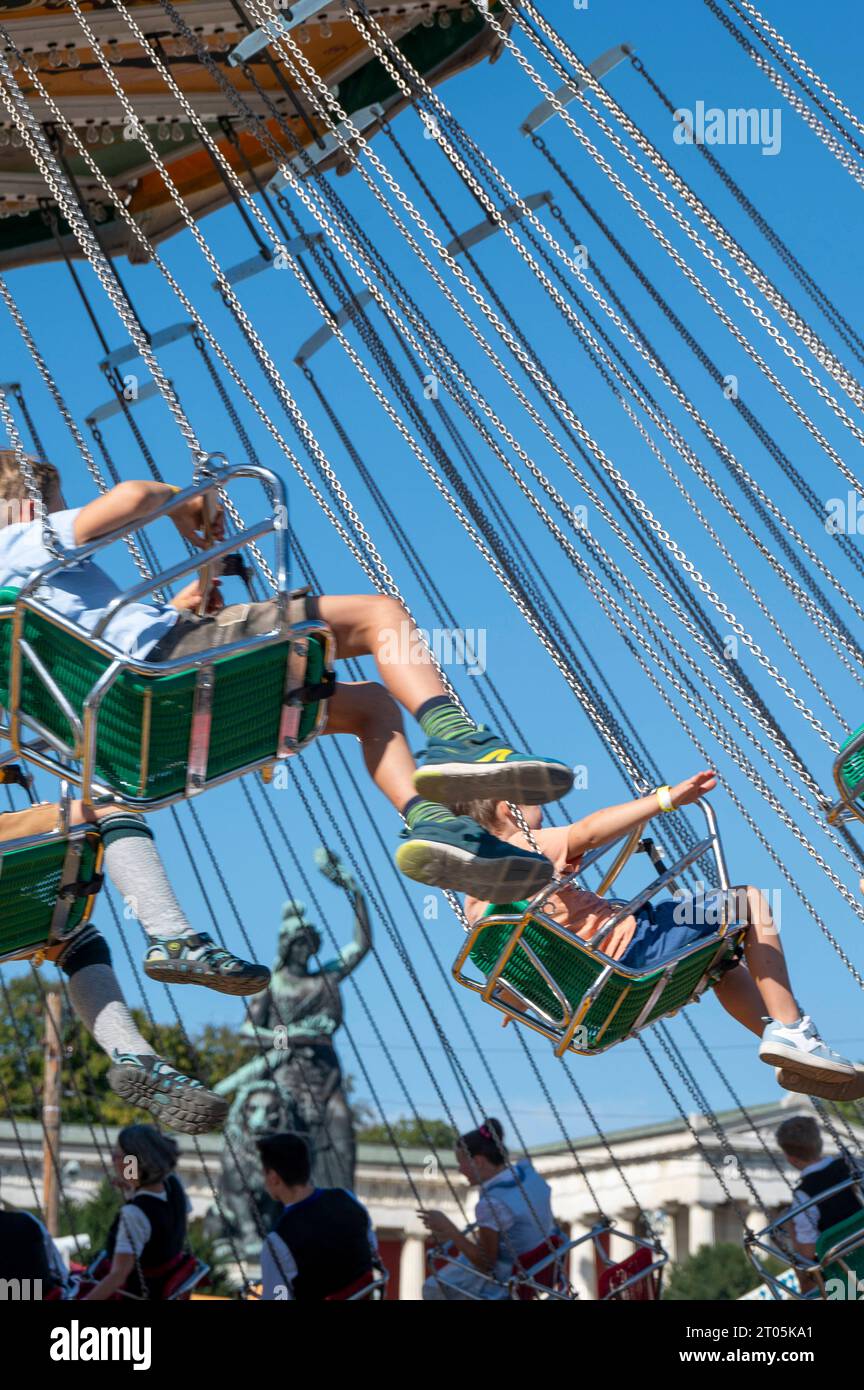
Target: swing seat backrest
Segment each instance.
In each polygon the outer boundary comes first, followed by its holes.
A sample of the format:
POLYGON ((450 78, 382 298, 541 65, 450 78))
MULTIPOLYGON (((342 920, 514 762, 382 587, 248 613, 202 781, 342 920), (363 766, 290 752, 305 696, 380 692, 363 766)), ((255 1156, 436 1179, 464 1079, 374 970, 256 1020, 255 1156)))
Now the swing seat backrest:
POLYGON ((372 1268, 352 1283, 340 1290, 325 1296, 324 1301, 374 1301, 374 1295, 381 1290, 386 1291, 388 1280, 387 1275, 376 1268, 372 1268))
POLYGON ((39 953, 49 957, 56 955, 74 933, 84 927, 89 919, 101 881, 99 874, 102 852, 100 835, 94 829, 80 829, 70 835, 48 834, 31 837, 18 848, 13 840, 7 848, 0 843, 0 961, 31 957, 39 953), (58 933, 58 904, 61 888, 72 886, 76 892, 60 904, 63 920, 58 933), (69 854, 72 843, 81 851, 76 865, 69 854))
POLYGON ((861 1285, 864 1295, 864 1208, 860 1211, 820 1233, 816 1245, 816 1257, 820 1264, 824 1281, 837 1281, 836 1289, 846 1288, 846 1299, 854 1297, 849 1278, 850 1272, 861 1285))
POLYGON ((517 1299, 521 1301, 532 1301, 537 1299, 541 1290, 553 1291, 560 1288, 565 1280, 561 1262, 557 1260, 545 1263, 550 1255, 564 1246, 564 1240, 560 1233, 555 1232, 533 1249, 520 1255, 514 1263, 512 1271, 515 1281, 515 1291, 517 1299), (532 1282, 524 1283, 525 1278, 532 1282))
POLYGON ((644 1247, 638 1249, 624 1260, 604 1268, 598 1278, 598 1300, 613 1301, 654 1301, 659 1295, 659 1274, 651 1269, 656 1257, 650 1249, 644 1247))
MULTIPOLYGON (((212 661, 213 681, 209 712, 203 725, 195 697, 200 655, 186 669, 170 674, 143 673, 126 663, 103 696, 96 715, 95 780, 128 805, 145 809, 186 795, 193 731, 205 735, 205 785, 274 760, 278 753, 291 642, 286 640, 212 661)), ((79 719, 83 719, 85 701, 112 661, 94 644, 25 606, 21 636, 49 673, 79 719)), ((31 661, 21 658, 20 712, 69 747, 76 747, 75 732, 57 700, 36 673, 31 661)), ((322 624, 319 632, 306 634, 305 686, 316 687, 327 676, 329 632, 322 624)), ((8 704, 13 607, 0 607, 0 704, 8 704)), ((302 704, 294 746, 299 749, 319 731, 323 721, 323 700, 315 699, 302 704)), ((18 592, 13 589, 0 589, 0 605, 13 604, 18 592)))
MULTIPOLYGON (((840 775, 850 796, 859 800, 864 799, 864 748, 860 748, 840 763, 840 775)), ((839 756, 842 760, 843 750, 859 737, 864 729, 863 725, 850 734, 841 746, 839 756)))
POLYGON ((573 1033, 566 1046, 579 1054, 590 1055, 603 1051, 653 1022, 674 1012, 698 996, 737 955, 746 924, 732 925, 724 937, 712 934, 675 959, 641 973, 612 962, 539 912, 525 917, 526 903, 489 907, 475 930, 469 958, 488 981, 518 932, 518 942, 497 975, 498 987, 507 991, 505 1003, 498 1002, 498 1007, 556 1040, 573 1033), (521 1006, 513 990, 525 1001, 521 1006))
POLYGON ((189 1252, 184 1252, 177 1260, 176 1265, 164 1280, 160 1297, 162 1301, 184 1301, 190 1298, 193 1289, 199 1285, 209 1272, 209 1267, 189 1252))

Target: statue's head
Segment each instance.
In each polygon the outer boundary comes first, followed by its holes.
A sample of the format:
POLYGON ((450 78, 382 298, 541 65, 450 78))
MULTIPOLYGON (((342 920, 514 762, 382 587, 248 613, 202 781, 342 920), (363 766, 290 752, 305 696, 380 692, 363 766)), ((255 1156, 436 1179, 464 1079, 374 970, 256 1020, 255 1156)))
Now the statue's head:
POLYGON ((265 1080, 248 1083, 235 1098, 231 1116, 231 1129, 247 1138, 274 1132, 280 1132, 294 1120, 294 1106, 289 1095, 274 1082, 265 1080))
POLYGON ((321 938, 316 926, 307 920, 305 904, 295 900, 289 900, 283 906, 276 964, 277 969, 285 968, 302 972, 306 970, 310 956, 318 954, 321 948, 321 938))

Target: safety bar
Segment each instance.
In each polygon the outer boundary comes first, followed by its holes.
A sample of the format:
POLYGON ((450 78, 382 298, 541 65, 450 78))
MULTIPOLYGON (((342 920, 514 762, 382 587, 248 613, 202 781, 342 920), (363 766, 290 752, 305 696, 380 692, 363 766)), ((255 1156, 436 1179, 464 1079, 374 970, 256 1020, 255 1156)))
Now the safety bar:
MULTIPOLYGON (((604 936, 623 920, 637 911, 660 891, 675 881, 678 876, 704 854, 710 851, 713 855, 721 890, 726 891, 730 887, 728 873, 715 813, 705 797, 695 803, 705 816, 709 836, 685 852, 672 866, 661 873, 641 892, 626 903, 621 904, 612 918, 592 937, 592 944, 604 936)), ((638 847, 647 821, 643 821, 632 830, 584 856, 578 869, 564 878, 543 888, 528 904, 528 912, 540 911, 550 897, 581 878, 586 870, 617 845, 625 842, 611 870, 606 874, 600 887, 601 896, 608 891, 638 847)))
POLYGON ((271 531, 275 533, 278 587, 280 592, 288 589, 288 526, 279 524, 279 511, 287 519, 287 497, 284 483, 277 474, 259 465, 239 464, 211 471, 200 484, 179 490, 152 512, 83 545, 66 549, 60 558, 55 558, 34 573, 20 591, 20 597, 29 596, 42 584, 67 567, 81 563, 109 546, 130 536, 170 514, 189 501, 215 489, 222 490, 229 480, 240 477, 258 479, 268 495, 274 514, 268 521, 231 537, 230 541, 208 550, 199 551, 184 568, 174 567, 151 582, 147 580, 137 587, 136 598, 148 593, 170 579, 197 569, 209 559, 214 559, 271 531))
MULTIPOLYGON (((864 1185, 864 1172, 853 1175, 828 1189, 824 1190, 793 1207, 787 1210, 755 1234, 760 1238, 767 1236, 780 1227, 788 1225, 801 1213, 852 1187, 864 1185)), ((862 1199, 862 1213, 864 1213, 864 1199, 862 1199)), ((861 1234, 864 1238, 864 1227, 861 1234)))
MULTIPOLYGON (((812 1293, 797 1293, 788 1285, 780 1285, 778 1277, 765 1268, 756 1254, 756 1250, 773 1258, 787 1261, 794 1272, 819 1280, 824 1265, 842 1257, 864 1244, 864 1226, 844 1237, 824 1253, 819 1261, 811 1261, 802 1256, 795 1248, 790 1237, 771 1240, 775 1233, 792 1224, 798 1215, 825 1201, 853 1188, 859 1188, 858 1197, 862 1196, 860 1189, 864 1179, 864 1173, 857 1173, 789 1208, 757 1232, 748 1232, 745 1237, 745 1247, 752 1264, 777 1298, 789 1297, 806 1301, 812 1297, 812 1293), (778 1294, 776 1286, 783 1291, 778 1294)), ((862 1215, 864 1215, 864 1200, 862 1200, 862 1215)))

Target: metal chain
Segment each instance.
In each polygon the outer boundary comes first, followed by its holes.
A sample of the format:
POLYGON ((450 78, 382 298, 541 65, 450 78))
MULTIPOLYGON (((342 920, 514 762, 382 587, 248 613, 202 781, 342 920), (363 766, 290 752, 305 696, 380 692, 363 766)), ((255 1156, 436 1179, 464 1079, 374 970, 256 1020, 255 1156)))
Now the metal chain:
MULTIPOLYGON (((755 65, 772 84, 859 186, 864 188, 864 169, 858 161, 808 108, 806 104, 726 14, 711 0, 705 0, 706 5, 753 61, 755 65)), ((817 99, 816 103, 836 126, 842 130, 834 116, 817 99)), ((842 131, 845 139, 860 150, 860 146, 848 132, 842 131)), ((796 82, 808 90, 800 77, 793 73, 796 82)), ((763 38, 770 52, 772 46, 763 38)))
MULTIPOLYGON (((816 600, 814 605, 797 587, 792 590, 841 660, 856 680, 860 680, 860 660, 855 654, 851 660, 841 648, 835 633, 840 633, 840 640, 848 652, 853 652, 857 645, 825 595, 750 486, 749 476, 736 460, 734 469, 725 450, 719 450, 719 455, 731 476, 754 508, 765 526, 792 566, 810 588, 816 600), (830 617, 831 628, 826 625, 826 616, 830 617)), ((536 137, 534 142, 573 193, 586 208, 599 227, 670 321, 708 370, 716 370, 710 360, 653 284, 643 273, 588 202, 540 138, 536 137)), ((742 527, 762 556, 780 576, 785 578, 786 572, 773 554, 736 510, 731 509, 726 492, 685 444, 685 452, 683 456, 719 502, 742 527)), ((607 284, 607 291, 651 353, 665 367, 646 335, 607 284)), ((747 410, 748 421, 768 448, 773 442, 747 410)), ((553 206, 552 213, 572 235, 560 208, 553 206)), ((605 283, 605 279, 594 265, 595 275, 605 283)), ((864 564, 855 553, 857 567, 864 564)), ((675 485, 680 486, 676 475, 672 475, 675 485)))
MULTIPOLYGON (((799 710, 817 731, 826 743, 836 751, 836 744, 819 720, 806 707, 775 667, 772 671, 771 664, 761 651, 710 587, 665 530, 659 523, 619 472, 605 456, 558 393, 552 388, 556 404, 601 464, 652 528, 659 536, 688 574, 750 649, 760 662, 770 673, 799 710)), ((652 583, 662 591, 658 578, 646 561, 635 553, 631 543, 611 516, 599 497, 594 493, 581 474, 577 470, 574 474, 592 500, 631 552, 633 556, 642 566, 652 583)), ((509 347, 536 379, 538 373, 512 336, 489 309, 475 291, 473 296, 479 302, 483 302, 487 315, 508 343, 509 347)), ((543 425, 509 374, 506 378, 519 397, 520 401, 528 411, 572 472, 575 468, 549 430, 543 425)), ((410 96, 410 91, 405 84, 401 83, 399 75, 378 46, 368 35, 364 35, 377 52, 380 59, 384 62, 394 79, 400 82, 406 94, 410 96)), ((495 212, 494 205, 484 197, 480 188, 467 172, 458 157, 456 161, 470 181, 473 188, 481 198, 491 217, 495 212)), ((512 234, 504 219, 499 218, 503 228, 511 238, 512 234)), ((532 466, 531 470, 537 477, 540 471, 532 466)), ((548 381, 542 389, 549 391, 548 381)), ((503 374, 505 369, 496 362, 503 374)), ((439 137, 439 144, 445 144, 439 137)), ((864 609, 860 615, 864 618, 864 609)), ((537 480, 542 482, 542 475, 537 480)))
MULTIPOLYGON (((795 279, 826 317, 833 328, 860 363, 864 366, 864 341, 835 304, 805 268, 776 230, 759 211, 709 147, 702 142, 693 146, 718 176, 746 214, 766 239, 795 279)), ((677 109, 638 56, 624 46, 629 55, 632 68, 641 76, 672 117, 677 109)))
MULTIPOLYGON (((365 561, 340 522, 295 457, 286 441, 259 402, 258 398, 186 295, 173 275, 133 218, 120 197, 92 158, 88 149, 79 139, 75 130, 66 120, 33 69, 24 64, 29 78, 85 163, 90 173, 99 184, 139 245, 158 268, 187 314, 268 430, 281 454, 289 459, 322 509, 364 569, 365 561)), ((277 582, 262 557, 258 558, 258 564, 273 589, 277 582)), ((369 578, 377 585, 376 575, 370 573, 369 578)))
MULTIPOLYGON (((516 447, 518 450, 518 446, 515 445, 515 441, 513 440, 511 435, 507 441, 511 443, 511 447, 516 447)), ((374 287, 368 279, 368 277, 366 277, 365 280, 368 286, 374 290, 374 287)), ((812 847, 809 847, 810 851, 810 853, 816 856, 816 852, 812 847)), ((360 143, 364 145, 365 145, 365 143, 362 139, 362 137, 360 137, 360 143)), ((824 865, 824 860, 822 860, 821 863, 825 866, 826 870, 828 872, 827 865, 824 865)), ((316 81, 315 76, 313 72, 312 77, 313 75, 313 81, 316 81)), ((821 822, 820 825, 820 829, 821 827, 824 831, 824 826, 821 825, 821 822)), ((836 880, 836 875, 835 877, 835 882, 839 883, 840 882, 836 880)), ((330 96, 329 91, 327 94, 328 98, 330 96)), ((403 200, 406 201, 408 201, 404 199, 404 195, 402 195, 403 200)), ((299 55, 302 61, 302 54, 299 55)), ((292 45, 293 46, 296 50, 296 45, 292 45)), ((355 264, 355 268, 357 268, 356 266, 356 262, 355 264)), ((488 411, 488 407, 487 409, 487 413, 489 413, 488 411)), ((301 197, 302 195, 302 190, 301 192, 301 197)), ((405 331, 403 327, 403 332, 405 331)), ((310 65, 305 65, 308 66, 312 66, 310 65)), ((291 42, 289 39, 289 43, 291 42)), ((362 276, 362 272, 360 272, 361 274, 362 276)), ((481 402, 481 404, 485 404, 483 403, 481 402)), ((770 731, 768 731, 769 733, 770 735, 770 731)), ((319 84, 322 85, 323 87, 323 84, 319 84)), ((343 113, 342 113, 343 115, 345 114, 343 113)), ((799 834, 801 833, 799 832, 798 832, 799 834)), ((822 858, 820 857, 819 857, 820 859, 822 858)), ((841 887, 843 886, 841 885, 840 885, 841 887)), ((308 92, 308 87, 307 90, 308 92)), ((319 219, 320 221, 320 216, 319 219)))
MULTIPOLYGON (((450 496, 446 491, 431 466, 416 442, 397 413, 383 395, 369 372, 345 337, 334 322, 334 331, 345 349, 349 354, 356 365, 367 382, 373 390, 390 417, 402 433, 412 450, 417 455, 424 467, 445 497, 449 504, 461 518, 461 514, 450 496)), ((532 621, 531 617, 513 588, 500 569, 493 564, 493 568, 498 576, 508 589, 508 591, 517 603, 526 618, 532 626, 534 630, 541 639, 555 662, 564 675, 571 687, 578 696, 584 703, 588 703, 585 692, 579 689, 578 685, 574 682, 571 674, 554 645, 550 640, 547 634, 536 624, 536 620, 532 621)), ((322 464, 330 482, 335 489, 342 505, 347 506, 353 511, 345 493, 338 480, 335 476, 321 453, 319 448, 316 452, 322 464)), ((310 197, 308 192, 299 182, 294 174, 295 180, 298 186, 296 190, 303 200, 320 222, 322 216, 317 210, 310 197)), ((387 590, 397 596, 398 594, 395 584, 388 576, 388 581, 387 590)), ((163 6, 169 14, 173 11, 173 6, 170 5, 169 0, 162 0, 163 6)), ((286 257, 288 262, 297 274, 292 257, 288 257, 286 252, 286 257)), ((364 543, 368 547, 372 545, 367 532, 364 538, 364 543)), ((634 776, 634 781, 638 786, 638 774, 635 769, 631 769, 634 776)), ((490 564, 493 563, 487 551, 484 547, 483 550, 484 556, 489 560, 490 564)), ((195 113, 190 109, 189 113, 192 120, 195 121, 195 113)), ((293 173, 287 165, 284 166, 285 171, 293 175, 293 173)), ((443 673, 441 673, 443 679, 445 683, 449 688, 449 683, 443 673)), ((256 215, 260 218, 259 210, 252 205, 256 215)), ((352 550, 357 558, 356 549, 352 546, 352 550)), ((341 528, 344 539, 345 537, 344 528, 341 528)), ((211 268, 217 269, 214 262, 211 268)), ((246 193, 244 188, 243 190, 244 197, 246 193)), ((123 7, 118 4, 118 9, 123 7)), ((476 541, 481 544, 479 541, 479 536, 476 541)), ((178 22, 182 23, 177 16, 178 22)), ((190 30, 190 37, 193 37, 190 30)), ((611 734, 606 735, 611 738, 611 734)), ((476 532, 472 533, 476 536, 476 532)))
MULTIPOLYGON (((785 401, 806 425, 809 418, 725 311, 638 201, 635 196, 549 88, 542 81, 521 53, 514 49, 518 60, 542 87, 550 102, 568 124, 587 151, 701 296, 706 300, 748 355, 768 378, 785 401)), ((823 386, 791 346, 779 333, 702 241, 669 200, 665 199, 673 216, 684 224, 690 239, 695 241, 714 267, 732 286, 738 298, 745 302, 787 356, 859 441, 864 443, 864 434, 838 402, 823 386)), ((637 162, 635 166, 657 192, 657 197, 666 198, 637 162)), ((608 132, 631 163, 632 156, 615 136, 614 130, 608 132)), ((834 460, 845 474, 846 468, 837 454, 834 460)), ((591 108, 586 107, 603 125, 608 131, 608 125, 597 117, 591 108)), ((812 434, 814 428, 811 422, 808 426, 812 434)), ((561 258, 566 259, 559 248, 561 258)))
MULTIPOLYGON (((69 431, 94 483, 100 493, 108 492, 108 486, 62 394, 52 373, 48 367, 18 306, 4 279, 0 276, 0 295, 14 322, 61 416, 69 431)), ((127 546, 142 577, 150 574, 135 537, 127 538, 127 546)))
MULTIPOLYGON (((542 84, 549 101, 568 123, 584 147, 618 191, 700 295, 710 306, 746 353, 757 365, 795 414, 814 436, 854 487, 861 488, 861 484, 837 452, 831 448, 806 413, 693 270, 638 201, 635 196, 549 88, 542 84)), ((760 321, 783 348, 784 353, 800 370, 860 443, 864 443, 864 433, 823 386, 789 344, 779 338, 764 314, 760 321)), ((597 293, 582 274, 580 266, 566 254, 529 208, 525 214, 556 254, 596 299, 597 293)), ((517 60, 539 80, 534 70, 521 53, 514 49, 517 60)), ((715 256, 711 263, 723 274, 723 265, 715 256)), ((738 298, 744 298, 739 285, 736 291, 738 298)), ((532 138, 535 144, 542 138, 536 135, 532 138)), ((781 514, 777 518, 782 524, 786 524, 781 514)))
MULTIPOLYGON (((581 62, 529 0, 524 0, 522 7, 550 42, 564 54, 576 70, 581 84, 607 108, 641 151, 662 175, 804 344, 819 363, 859 407, 864 403, 864 389, 848 372, 810 326, 805 322, 765 275, 628 116, 607 90, 581 62)), ((789 344, 731 273, 720 261, 600 113, 592 107, 580 89, 577 99, 688 236, 789 357, 789 344)), ((494 13, 486 12, 486 19, 571 129, 577 134, 577 123, 516 46, 494 13)), ((531 39, 563 80, 572 80, 573 74, 546 48, 542 48, 523 16, 514 9, 511 0, 502 0, 503 7, 531 39)), ((826 391, 825 399, 834 401, 826 391)))
MULTIPOLYGON (((658 1024, 655 1029, 655 1035, 667 1058, 696 1103, 708 1107, 702 1111, 727 1159, 731 1158, 755 1204, 767 1219, 768 1211, 744 1166, 729 1142, 724 1130, 707 1103, 699 1087, 694 1084, 692 1075, 682 1062, 663 1024, 658 1024)), ((709 1163, 743 1226, 747 1227, 747 1213, 733 1197, 725 1181, 725 1175, 721 1177, 722 1169, 713 1159, 703 1144, 697 1139, 700 1150, 709 1163)), ((644 1039, 640 1036, 639 1041, 645 1053, 656 1067, 656 1062, 650 1052, 644 1039)), ((696 1130, 687 1118, 691 1133, 696 1138, 696 1130)))
MULTIPOLYGON (((305 444, 327 475, 370 555, 374 556, 379 576, 390 593, 396 592, 391 576, 307 422, 303 416, 218 262, 203 237, 146 131, 142 127, 140 137, 165 182, 168 191, 217 279, 223 298, 241 328, 270 384, 305 444)), ((223 168, 262 225, 266 222, 198 116, 147 38, 120 0, 116 0, 115 6, 150 59, 154 67, 177 100, 204 143, 223 168)), ((115 77, 77 5, 77 0, 70 1, 88 38, 93 38, 94 50, 127 114, 134 116, 134 109, 115 77)), ((288 258, 285 249, 275 237, 273 243, 274 256, 288 258)), ((172 13, 174 7, 165 3, 166 12, 172 13)), ((178 27, 187 28, 177 15, 178 27)))
MULTIPOLYGON (((348 840, 335 817, 333 811, 307 767, 304 772, 304 781, 310 784, 327 819, 338 838, 366 895, 377 906, 392 944, 424 1006, 427 1014, 458 1083, 471 1095, 476 1116, 482 1117, 483 1111, 478 1095, 462 1066, 427 994, 392 915, 384 906, 385 896, 381 892, 379 901, 367 882, 348 840)), ((459 1130, 424 1048, 421 1044, 397 989, 384 965, 380 953, 376 953, 378 965, 406 1031, 413 1041, 441 1104, 454 1130, 459 1130)), ((326 838, 305 790, 294 770, 289 768, 292 782, 309 820, 320 839, 326 838)), ((542 1223, 509 1159, 507 1163, 540 1230, 542 1223)), ((374 1029, 379 1046, 384 1047, 383 1039, 371 1013, 368 1009, 367 1016, 374 1029)), ((313 900, 316 911, 321 915, 321 906, 313 900)), ((499 1235, 505 1240, 507 1234, 499 1229, 499 1235)), ((518 1258, 519 1251, 513 1250, 514 1259, 518 1258)))
MULTIPOLYGON (((781 640, 817 690, 838 720, 842 723, 840 712, 833 704, 827 694, 803 660, 797 647, 791 640, 789 635, 762 599, 757 590, 722 541, 717 541, 714 528, 709 526, 708 521, 687 492, 677 472, 671 468, 630 408, 620 395, 602 364, 603 360, 609 363, 610 368, 644 409, 648 408, 635 391, 630 383, 603 353, 602 362, 597 360, 597 355, 594 350, 594 340, 589 336, 589 344, 585 349, 610 387, 649 447, 656 455, 662 466, 688 502, 691 508, 711 534, 712 538, 718 545, 736 575, 774 629, 781 640)), ((518 336, 524 348, 532 354, 536 362, 542 367, 539 357, 521 331, 492 286, 483 274, 473 257, 468 252, 465 259, 471 266, 487 294, 492 300, 512 331, 518 336)), ((432 192, 407 157, 395 136, 389 131, 391 141, 399 151, 420 185, 454 236, 455 230, 440 207, 432 192)), ((613 353, 625 369, 630 370, 623 356, 614 347, 596 321, 574 293, 573 298, 579 307, 610 347, 613 353)), ((550 407, 559 420, 563 429, 568 435, 597 476, 597 470, 588 453, 581 448, 554 405, 550 407)), ((843 657, 850 673, 857 679, 861 660, 864 659, 864 654, 856 652, 857 665, 848 657, 843 657)), ((710 620, 695 600, 693 610, 707 631, 711 631, 710 620)), ((528 231, 527 235, 541 255, 551 266, 554 274, 563 280, 554 264, 550 262, 542 249, 528 231)), ((679 592, 685 603, 691 603, 690 595, 683 589, 679 592)), ((817 606, 812 615, 818 622, 822 617, 821 611, 817 606)), ((674 570, 667 576, 674 584, 675 580, 674 570)), ((636 377, 638 383, 643 391, 647 390, 636 377)), ((674 441, 677 447, 680 436, 676 436, 674 441)), ((663 417, 670 428, 671 424, 667 417, 663 417)), ((543 366, 544 375, 550 375, 543 366)), ((758 543, 757 537, 753 536, 754 543, 758 543)), ((652 413, 651 418, 656 420, 656 416, 652 413)), ((669 437, 668 431, 664 428, 664 432, 669 437)), ((745 524, 741 517, 741 525, 745 524)))
POLYGON ((716 1074, 728 1091, 734 1104, 747 1121, 765 1155, 789 1190, 794 1193, 793 1185, 789 1179, 786 1169, 775 1151, 766 1142, 761 1131, 737 1091, 728 1078, 691 1017, 690 1011, 684 1009, 681 1013, 682 1020, 696 1040, 702 1052, 711 1065, 716 1074))
MULTIPOLYGON (((299 53, 299 51, 296 46, 289 38, 288 41, 289 45, 296 51, 297 56, 299 56, 301 60, 302 63, 303 59, 303 55, 299 53)), ((322 86, 324 85, 320 83, 320 80, 317 80, 315 73, 314 75, 314 70, 310 71, 310 75, 316 83, 316 85, 320 85, 322 86)), ((365 281, 369 287, 373 289, 373 292, 375 287, 370 284, 367 277, 364 277, 365 281)), ((721 668, 722 673, 724 676, 724 678, 728 679, 728 673, 724 670, 726 669, 721 668)), ((341 112, 341 107, 339 113, 339 114, 343 116, 344 116, 344 112, 341 112)), ((365 148, 365 142, 363 142, 361 137, 361 143, 365 148)), ((311 65, 307 64, 304 65, 308 68, 311 68, 311 65)), ((828 736, 828 740, 830 744, 830 736, 828 736)), ((402 195, 403 201, 404 199, 404 195, 402 195)), ((326 94, 329 96, 329 92, 326 94)), ((826 732, 825 730, 826 734, 827 736, 827 730, 826 732)), ((392 185, 392 179, 390 182, 391 182, 392 185)), ((356 269, 356 265, 355 263, 355 267, 356 269)), ((308 92, 308 87, 307 90, 308 92)), ((325 90, 326 92, 326 87, 325 90)))
MULTIPOLYGON (((847 904, 860 919, 864 921, 864 910, 848 888, 833 872, 771 790, 754 765, 742 752, 692 684, 689 692, 686 687, 687 678, 681 676, 675 663, 663 649, 662 643, 646 641, 644 620, 635 624, 615 601, 611 593, 595 582, 590 570, 586 576, 594 597, 632 653, 643 671, 683 728, 684 732, 708 765, 712 762, 706 748, 676 707, 669 693, 671 685, 743 773, 749 784, 753 786, 792 833, 800 845, 826 874, 847 904), (658 674, 658 658, 662 658, 662 680, 658 674), (623 631, 625 626, 633 639, 629 641, 623 631), (645 657, 637 650, 640 645, 646 653, 645 657)), ((861 989, 864 990, 864 979, 808 898, 769 838, 756 822, 730 784, 724 788, 738 811, 861 989)))
POLYGON ((748 12, 762 27, 788 56, 792 58, 816 87, 834 103, 845 117, 864 136, 864 123, 856 115, 833 91, 806 62, 801 56, 783 37, 757 9, 754 5, 746 0, 740 0, 740 8, 748 12))
MULTIPOLYGON (((198 467, 205 456, 198 440, 134 313, 111 272, 106 257, 69 189, 68 184, 42 130, 22 92, 9 65, 5 52, 0 48, 0 72, 6 85, 5 90, 0 87, 0 98, 23 138, 28 150, 80 244, 137 350, 146 363, 198 467)), ((6 29, 0 25, 0 36, 23 64, 23 59, 6 29)))
POLYGON ((5 428, 30 500, 34 508, 35 518, 41 523, 42 542, 45 549, 57 559, 63 559, 64 551, 51 523, 49 514, 30 458, 25 448, 14 417, 8 403, 5 392, 0 387, 0 418, 5 428))
MULTIPOLYGON (((841 714, 802 657, 798 649, 725 544, 716 535, 716 531, 687 490, 677 470, 672 468, 628 403, 622 397, 602 364, 604 362, 683 458, 701 475, 716 497, 725 502, 726 496, 692 451, 670 420, 654 401, 647 389, 576 294, 564 284, 565 288, 581 311, 608 345, 621 367, 617 367, 603 350, 599 349, 601 361, 595 363, 630 420, 723 555, 731 569, 839 722, 843 722, 841 714), (630 381, 628 372, 639 387, 638 392, 630 381)), ((847 633, 847 640, 852 657, 838 653, 852 676, 858 680, 862 655, 847 633)), ((821 607, 813 604, 802 594, 801 599, 814 621, 822 627, 824 621, 821 607)), ((526 235, 563 285, 564 279, 530 232, 526 231, 526 235)), ((733 515, 755 546, 764 547, 741 515, 733 511, 733 515)), ((587 351, 594 360, 598 346, 591 334, 582 332, 588 341, 587 351)), ((710 620, 697 605, 699 619, 710 632, 710 620)), ((560 209, 552 209, 559 219, 566 228, 560 209)))
POLYGON ((27 426, 37 457, 43 461, 47 461, 47 454, 40 434, 26 400, 21 385, 16 383, 11 389, 16 403, 27 426))

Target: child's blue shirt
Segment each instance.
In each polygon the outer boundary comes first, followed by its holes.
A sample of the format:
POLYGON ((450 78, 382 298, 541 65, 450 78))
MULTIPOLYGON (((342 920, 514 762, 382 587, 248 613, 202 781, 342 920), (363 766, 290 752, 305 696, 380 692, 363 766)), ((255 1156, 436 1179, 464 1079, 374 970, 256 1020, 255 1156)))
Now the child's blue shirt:
MULTIPOLYGON (((109 604, 123 590, 92 560, 87 560, 58 574, 41 586, 36 596, 55 612, 72 620, 88 631, 93 630, 109 604)), ((155 602, 126 604, 111 622, 103 635, 106 640, 129 656, 143 658, 177 621, 179 614, 175 607, 155 602)), ((41 522, 11 524, 0 530, 0 585, 22 587, 37 570, 50 563, 54 558, 43 543, 41 522)), ((62 548, 75 548, 74 524, 80 508, 50 514, 52 528, 62 548)))

